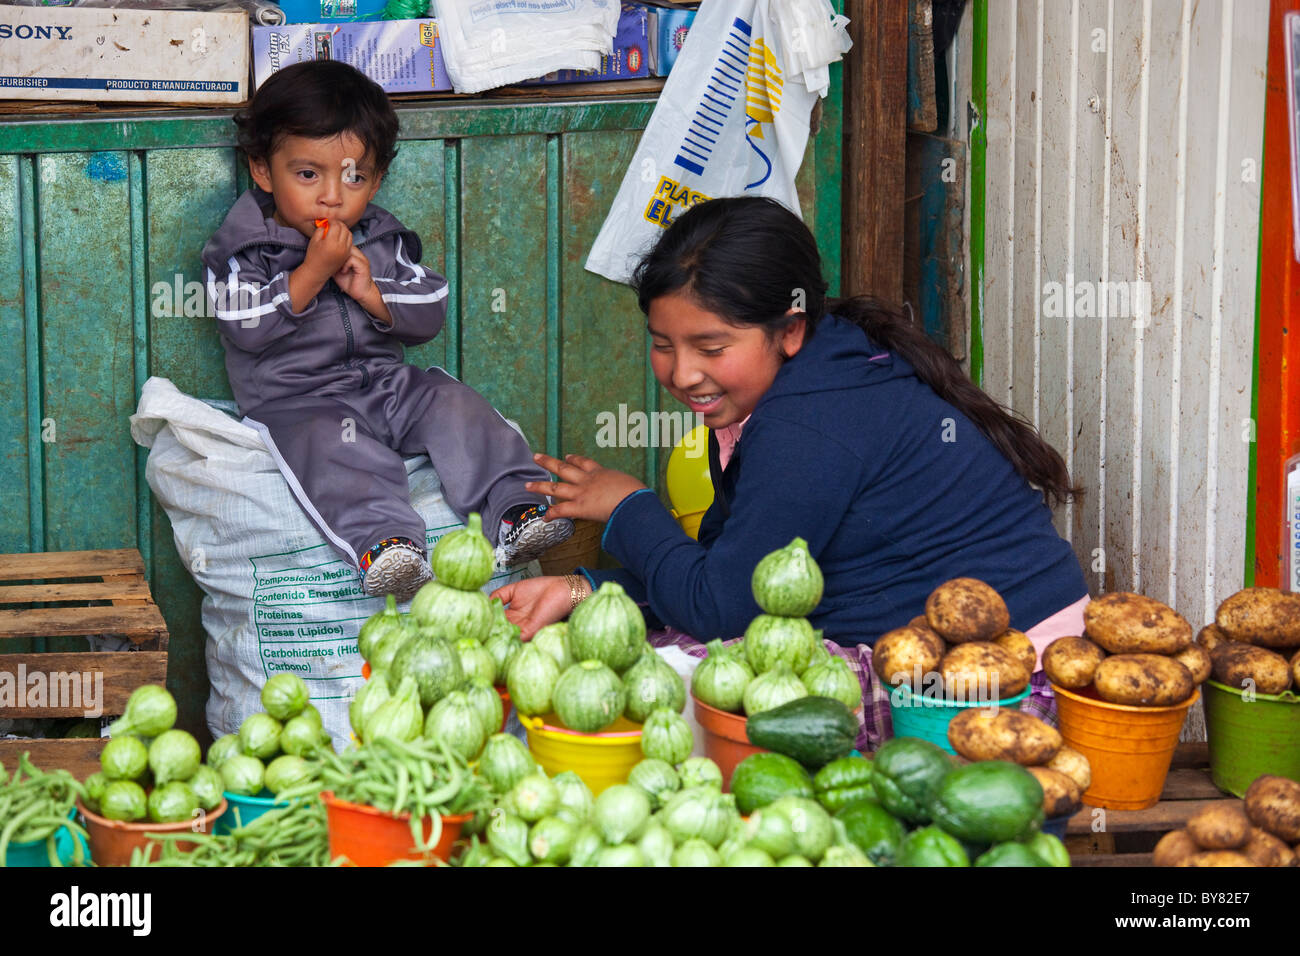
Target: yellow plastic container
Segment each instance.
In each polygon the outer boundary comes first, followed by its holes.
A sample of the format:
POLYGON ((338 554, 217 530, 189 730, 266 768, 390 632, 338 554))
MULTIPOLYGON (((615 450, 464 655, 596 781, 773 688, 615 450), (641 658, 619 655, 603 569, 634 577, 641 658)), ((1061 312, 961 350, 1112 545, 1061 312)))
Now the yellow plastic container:
POLYGON ((674 509, 671 513, 685 532, 691 537, 698 539, 698 534, 701 522, 706 510, 706 509, 680 514, 674 509))
POLYGON ((575 771, 595 796, 612 785, 625 783, 630 770, 644 758, 641 749, 641 726, 621 716, 605 733, 585 734, 563 728, 554 714, 532 717, 520 714, 520 720, 526 729, 530 752, 550 777, 565 771, 575 771))

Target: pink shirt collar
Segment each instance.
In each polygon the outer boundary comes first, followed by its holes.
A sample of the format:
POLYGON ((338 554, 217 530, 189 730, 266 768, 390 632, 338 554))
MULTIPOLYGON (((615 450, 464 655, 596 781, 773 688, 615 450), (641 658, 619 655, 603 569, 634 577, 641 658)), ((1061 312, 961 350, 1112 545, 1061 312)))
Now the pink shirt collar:
POLYGON ((741 433, 750 416, 747 416, 744 420, 714 431, 719 444, 719 456, 721 467, 725 469, 740 439, 741 433))

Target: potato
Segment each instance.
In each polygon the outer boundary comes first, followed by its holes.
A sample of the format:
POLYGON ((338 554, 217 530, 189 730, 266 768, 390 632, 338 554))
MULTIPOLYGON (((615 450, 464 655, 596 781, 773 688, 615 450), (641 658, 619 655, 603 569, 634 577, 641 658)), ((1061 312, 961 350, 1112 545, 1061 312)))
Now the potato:
POLYGON ((1197 635, 1195 642, 1208 652, 1212 652, 1216 647, 1232 640, 1216 624, 1212 623, 1205 626, 1197 635))
POLYGON ((908 625, 889 632, 877 640, 872 649, 872 662, 877 675, 890 686, 904 684, 910 687, 919 687, 925 675, 937 672, 946 648, 942 640, 931 629, 908 625))
POLYGON ((1026 768, 1038 781, 1044 792, 1043 812, 1046 818, 1052 818, 1070 815, 1077 811, 1081 805, 1081 793, 1074 781, 1063 773, 1042 766, 1032 766, 1026 768))
POLYGON ((1054 641, 1045 648, 1043 654, 1043 668, 1051 682, 1068 689, 1077 689, 1093 684, 1096 668, 1107 657, 1104 651, 1085 637, 1062 637, 1054 641))
POLYGON ((1286 659, 1274 651, 1244 643, 1231 642, 1220 645, 1211 655, 1214 679, 1234 689, 1253 689, 1255 693, 1270 694, 1280 694, 1291 685, 1291 670, 1286 659))
POLYGON ((1152 863, 1157 867, 1169 867, 1181 865, 1183 861, 1188 859, 1202 851, 1184 828, 1166 833, 1155 846, 1152 863))
POLYGON ((1194 684, 1199 685, 1209 678, 1212 672, 1212 662, 1209 651, 1194 643, 1171 657, 1183 664, 1192 674, 1194 684))
POLYGON ((1253 782, 1245 794, 1245 809, 1251 823, 1290 844, 1300 843, 1300 782, 1274 775, 1262 775, 1253 782))
POLYGON ((961 643, 975 641, 990 641, 1007 630, 1010 624, 1009 612, 1004 601, 993 588, 981 581, 971 578, 957 578, 942 584, 931 593, 926 603, 926 616, 931 628, 949 643, 961 643))
POLYGON ((970 642, 954 646, 943 658, 939 666, 946 695, 949 699, 963 701, 990 701, 1004 699, 1018 694, 1027 687, 1030 677, 1018 660, 1006 650, 991 642, 970 642))
POLYGON ((1215 803, 1196 813, 1187 821, 1186 829, 1202 850, 1232 850, 1244 847, 1250 837, 1251 824, 1243 809, 1238 803, 1225 801, 1215 803))
POLYGON ((948 740, 959 754, 975 761, 986 760, 1004 760, 1027 766, 1046 764, 1062 746, 1062 737, 1056 729, 1036 718, 1007 707, 965 709, 951 721, 948 728, 948 740))
POLYGON ((1023 632, 1013 629, 1009 629, 996 638, 994 642, 1016 657, 1031 675, 1038 667, 1038 653, 1034 645, 1023 632))
POLYGON ((1255 865, 1265 867, 1288 867, 1297 865, 1295 853, 1287 844, 1275 836, 1260 828, 1252 827, 1250 839, 1241 850, 1255 865))
POLYGON ((1193 693, 1195 688, 1190 671, 1183 665, 1172 658, 1156 654, 1118 654, 1106 658, 1097 668, 1094 681, 1098 695, 1104 700, 1114 703, 1135 706, 1170 706, 1188 699, 1193 693))
POLYGON ((1064 773, 1074 781, 1082 793, 1087 791, 1091 785, 1091 767, 1087 757, 1078 751, 1066 746, 1061 746, 1053 757, 1044 765, 1049 768, 1064 773))
POLYGON ((923 614, 922 614, 915 617, 908 622, 908 626, 916 626, 923 627, 930 630, 927 617, 923 614))
POLYGON ((1177 866, 1190 867, 1251 867, 1255 865, 1244 855, 1237 852, 1220 850, 1218 851, 1203 851, 1181 861, 1177 866))
POLYGON ((1091 600, 1084 610, 1085 636, 1112 654, 1175 654, 1189 645, 1193 639, 1191 625, 1173 609, 1151 598, 1129 592, 1113 592, 1091 600))
POLYGON ((1293 686, 1300 687, 1300 651, 1298 651, 1290 658, 1289 667, 1293 686))
POLYGON ((1234 640, 1270 648, 1291 648, 1300 646, 1300 594, 1286 593, 1275 588, 1251 587, 1237 592, 1220 604, 1216 614, 1216 625, 1234 640))

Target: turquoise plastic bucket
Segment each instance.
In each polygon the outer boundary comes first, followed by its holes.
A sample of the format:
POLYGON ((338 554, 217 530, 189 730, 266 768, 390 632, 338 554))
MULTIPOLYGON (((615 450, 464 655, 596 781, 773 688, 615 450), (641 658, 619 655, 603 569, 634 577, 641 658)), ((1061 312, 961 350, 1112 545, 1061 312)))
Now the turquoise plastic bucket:
MULTIPOLYGON (((40 840, 21 843, 10 843, 6 852, 5 866, 10 867, 50 867, 46 841, 40 840)), ((70 865, 74 856, 74 839, 82 844, 83 860, 89 865, 91 857, 85 841, 79 834, 74 837, 70 830, 63 828, 56 833, 55 842, 57 856, 64 866, 70 865)), ((76 812, 75 807, 69 814, 69 819, 74 819, 76 812)))
POLYGON ((273 808, 288 806, 278 800, 268 789, 264 788, 256 796, 244 796, 227 792, 223 794, 228 802, 228 810, 215 822, 215 833, 224 834, 247 825, 273 808))
MULTIPOLYGON (((956 754, 948 739, 948 726, 953 719, 964 710, 972 708, 986 708, 995 706, 994 702, 955 702, 927 696, 915 696, 905 684, 889 690, 889 702, 894 736, 920 738, 934 743, 950 754, 956 754)), ((1014 696, 997 701, 996 706, 1018 710, 1020 702, 1030 695, 1030 688, 1026 687, 1022 692, 1014 696)))

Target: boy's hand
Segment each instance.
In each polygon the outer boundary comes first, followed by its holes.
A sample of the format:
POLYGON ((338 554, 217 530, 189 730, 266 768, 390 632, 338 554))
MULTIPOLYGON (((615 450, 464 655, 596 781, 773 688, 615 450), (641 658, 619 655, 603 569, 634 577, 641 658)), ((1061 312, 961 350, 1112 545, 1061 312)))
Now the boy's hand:
MULTIPOLYGON (((327 220, 325 226, 318 226, 309 241, 307 252, 303 264, 313 275, 319 277, 322 284, 341 269, 349 259, 354 249, 350 230, 340 220, 327 220)), ((367 279, 369 278, 367 263, 367 279)))
POLYGON ((368 258, 359 249, 352 247, 348 258, 333 276, 340 289, 360 304, 365 310, 391 328, 392 322, 391 316, 372 277, 368 258))

